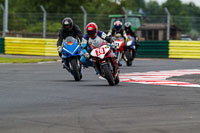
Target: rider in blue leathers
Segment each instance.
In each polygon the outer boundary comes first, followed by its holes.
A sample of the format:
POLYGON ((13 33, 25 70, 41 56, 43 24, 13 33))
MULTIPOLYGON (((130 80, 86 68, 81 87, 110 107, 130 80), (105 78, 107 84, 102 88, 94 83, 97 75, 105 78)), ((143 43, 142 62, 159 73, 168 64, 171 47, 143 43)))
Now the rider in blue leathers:
POLYGON ((88 24, 86 28, 87 32, 88 33, 84 35, 82 41, 82 47, 83 55, 80 60, 82 64, 84 64, 86 66, 93 66, 92 62, 89 60, 88 59, 90 58, 90 54, 89 54, 91 50, 90 45, 94 43, 97 44, 101 45, 102 40, 104 40, 108 42, 108 43, 112 43, 113 42, 112 38, 108 36, 102 31, 98 30, 98 28, 96 24, 92 22, 88 24))
POLYGON ((131 36, 135 39, 135 43, 136 49, 137 50, 139 46, 138 42, 138 38, 135 33, 132 29, 132 26, 130 22, 126 22, 124 25, 124 30, 125 28, 126 35, 130 35, 131 36))

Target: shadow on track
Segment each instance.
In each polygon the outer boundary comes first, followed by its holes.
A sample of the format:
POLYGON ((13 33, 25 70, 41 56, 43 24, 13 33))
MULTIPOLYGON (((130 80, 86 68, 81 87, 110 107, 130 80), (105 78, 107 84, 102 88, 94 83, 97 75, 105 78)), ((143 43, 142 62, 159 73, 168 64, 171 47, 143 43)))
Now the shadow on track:
POLYGON ((95 87, 99 86, 100 87, 108 87, 112 88, 117 87, 122 87, 126 85, 119 85, 111 86, 105 83, 106 84, 93 84, 81 85, 82 86, 95 87))
POLYGON ((86 82, 90 81, 88 82, 92 82, 92 80, 86 80, 76 81, 72 79, 73 80, 45 80, 43 81, 56 82, 72 82, 77 83, 86 82))

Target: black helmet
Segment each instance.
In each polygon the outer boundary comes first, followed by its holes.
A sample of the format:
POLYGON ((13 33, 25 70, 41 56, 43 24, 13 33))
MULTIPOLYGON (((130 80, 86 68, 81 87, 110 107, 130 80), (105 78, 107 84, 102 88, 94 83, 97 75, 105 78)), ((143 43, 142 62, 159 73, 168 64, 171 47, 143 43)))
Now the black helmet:
POLYGON ((69 30, 71 30, 73 27, 73 20, 71 18, 67 17, 68 18, 64 18, 62 22, 63 28, 69 30))
POLYGON ((131 24, 130 22, 126 22, 124 25, 125 29, 130 29, 132 25, 131 24))

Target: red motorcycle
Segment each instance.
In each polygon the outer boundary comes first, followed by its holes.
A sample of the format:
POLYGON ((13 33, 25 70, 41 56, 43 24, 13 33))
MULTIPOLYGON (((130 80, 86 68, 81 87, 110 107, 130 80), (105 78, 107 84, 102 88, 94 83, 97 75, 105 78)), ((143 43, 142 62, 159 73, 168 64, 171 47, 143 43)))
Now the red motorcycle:
POLYGON ((122 59, 122 57, 124 53, 125 41, 123 37, 119 36, 115 36, 114 38, 113 36, 114 43, 112 44, 112 48, 113 48, 115 53, 117 57, 117 60, 119 64, 120 67, 121 65, 121 63, 120 63, 122 59))
MULTIPOLYGON (((96 70, 98 70, 99 74, 107 80, 110 86, 117 85, 120 81, 119 79, 118 66, 115 54, 113 52, 111 49, 110 45, 109 47, 104 41, 99 47, 96 47, 93 45, 91 45, 91 49, 92 49, 90 53, 90 57, 92 58, 92 61, 95 66, 96 70)), ((98 46, 98 44, 96 45, 97 46, 98 46)))

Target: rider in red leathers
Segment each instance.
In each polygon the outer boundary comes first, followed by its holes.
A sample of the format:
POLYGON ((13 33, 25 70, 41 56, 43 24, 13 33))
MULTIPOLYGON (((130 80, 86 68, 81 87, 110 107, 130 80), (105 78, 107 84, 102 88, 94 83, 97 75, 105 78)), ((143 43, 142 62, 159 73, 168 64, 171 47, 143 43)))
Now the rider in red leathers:
MULTIPOLYGON (((124 44, 123 48, 125 52, 126 50, 127 37, 125 32, 122 26, 122 22, 118 20, 114 22, 114 27, 113 27, 111 32, 111 36, 115 37, 119 35, 122 37, 123 37, 124 41, 125 46, 124 44)), ((120 60, 118 63, 119 66, 122 66, 122 64, 120 60)))

